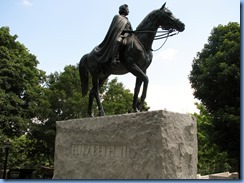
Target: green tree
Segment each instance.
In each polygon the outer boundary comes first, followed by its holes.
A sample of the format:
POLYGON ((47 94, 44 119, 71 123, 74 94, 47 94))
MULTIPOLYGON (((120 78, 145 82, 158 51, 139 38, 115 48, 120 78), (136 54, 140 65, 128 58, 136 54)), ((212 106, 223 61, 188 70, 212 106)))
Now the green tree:
POLYGON ((201 104, 196 103, 196 105, 200 112, 199 114, 196 113, 192 114, 196 117, 197 121, 197 125, 198 133, 197 132, 198 140, 198 173, 202 175, 212 174, 214 173, 225 172, 230 170, 230 166, 228 162, 229 160, 228 153, 224 151, 222 152, 216 144, 212 141, 211 136, 214 133, 213 118, 208 112, 205 107, 201 104))
POLYGON ((41 103, 44 102, 42 98, 43 90, 41 85, 43 82, 45 77, 45 73, 37 68, 38 61, 37 61, 35 56, 31 54, 25 46, 16 40, 18 35, 10 35, 8 27, 2 27, 0 30, 0 127, 3 133, 9 137, 18 137, 26 133, 31 122, 32 118, 38 116, 41 103))
POLYGON ((220 148, 228 153, 232 159, 230 163, 232 167, 232 171, 238 170, 238 163, 240 163, 240 27, 238 23, 230 22, 227 26, 219 25, 213 29, 209 38, 208 39, 208 44, 205 44, 201 52, 198 53, 196 58, 193 59, 192 70, 189 77, 192 88, 195 88, 194 96, 199 99, 213 117, 213 122, 214 133, 210 136, 220 148))
POLYGON ((64 68, 64 72, 60 73, 56 72, 48 76, 46 81, 45 86, 47 90, 46 95, 48 99, 48 102, 45 107, 49 109, 45 109, 46 112, 41 121, 37 123, 32 123, 28 135, 33 142, 34 149, 33 147, 32 153, 33 157, 38 158, 43 158, 42 165, 52 166, 53 164, 56 129, 56 121, 66 120, 71 119, 80 118, 84 117, 86 113, 87 99, 82 97, 79 76, 79 74, 76 66, 69 65, 64 68))
POLYGON ((81 93, 81 89, 79 75, 78 70, 76 66, 69 65, 64 68, 64 72, 51 74, 48 78, 48 88, 50 91, 50 96, 49 100, 51 103, 51 107, 53 112, 58 118, 58 120, 64 120, 84 117, 86 113, 84 106, 87 105, 87 97, 83 98, 81 93))
MULTIPOLYGON (((34 159, 31 153, 33 146, 33 141, 27 138, 30 127, 34 120, 41 120, 48 108, 44 108, 47 102, 45 95, 45 88, 42 86, 45 80, 45 72, 41 70, 37 69, 38 62, 35 56, 29 52, 29 51, 24 45, 17 41, 17 35, 12 36, 8 27, 1 27, 0 30, 0 127, 1 131, 0 136, 1 141, 0 146, 3 147, 3 142, 8 139, 11 141, 12 145, 9 151, 9 168, 33 168, 36 162, 41 161, 41 159, 34 159)), ((4 156, 5 152, 1 147, 0 158, 1 169, 3 168, 4 156)))
POLYGON ((0 168, 2 171, 4 167, 5 155, 4 142, 7 138, 3 133, 1 128, 0 130, 0 168))

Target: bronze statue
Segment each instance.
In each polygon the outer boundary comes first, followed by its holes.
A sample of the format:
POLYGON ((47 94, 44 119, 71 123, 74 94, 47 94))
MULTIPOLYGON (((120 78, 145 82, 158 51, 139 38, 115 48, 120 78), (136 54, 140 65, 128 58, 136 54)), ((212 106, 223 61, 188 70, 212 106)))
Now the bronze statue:
POLYGON ((169 9, 165 8, 165 4, 159 9, 153 11, 146 16, 136 29, 134 32, 126 16, 129 13, 127 5, 123 5, 119 8, 123 10, 125 14, 115 16, 103 41, 89 53, 84 55, 81 59, 79 65, 79 70, 83 97, 88 93, 88 78, 90 72, 92 79, 92 88, 90 91, 89 96, 88 115, 92 117, 92 107, 94 98, 95 98, 98 106, 99 114, 101 116, 105 115, 104 109, 100 100, 99 90, 103 85, 105 81, 111 74, 122 75, 131 72, 136 78, 136 83, 134 91, 133 104, 132 108, 134 112, 142 110, 142 107, 146 97, 147 89, 149 80, 146 74, 146 70, 151 63, 153 55, 151 47, 154 39, 158 39, 173 36, 175 31, 181 32, 185 30, 185 25, 180 20, 175 18, 169 9), (143 89, 140 101, 138 101, 138 95, 143 82, 143 89), (156 36, 157 32, 165 32, 160 36, 156 36), (160 26, 163 31, 157 31, 160 26), (118 61, 113 61, 118 56, 118 61), (116 62, 116 64, 112 63, 116 62))

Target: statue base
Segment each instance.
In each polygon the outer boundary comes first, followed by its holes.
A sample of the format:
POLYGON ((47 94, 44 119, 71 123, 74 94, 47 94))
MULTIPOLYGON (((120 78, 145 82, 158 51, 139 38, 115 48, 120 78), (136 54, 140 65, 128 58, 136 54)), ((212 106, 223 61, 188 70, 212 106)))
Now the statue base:
POLYGON ((102 117, 78 119, 56 122, 56 129, 55 156, 54 167, 54 179, 197 179, 197 127, 195 119, 189 115, 169 112, 160 110, 161 111, 154 111, 102 117))

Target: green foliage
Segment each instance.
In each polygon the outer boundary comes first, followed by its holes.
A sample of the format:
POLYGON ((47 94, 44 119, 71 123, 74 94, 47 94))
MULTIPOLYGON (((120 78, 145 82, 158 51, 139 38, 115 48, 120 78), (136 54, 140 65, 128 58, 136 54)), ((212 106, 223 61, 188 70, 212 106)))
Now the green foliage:
POLYGON ((38 62, 35 56, 29 53, 28 49, 16 40, 18 36, 11 36, 7 27, 2 27, 0 30, 0 127, 5 135, 9 137, 20 136, 26 133, 28 128, 29 123, 31 122, 31 118, 36 117, 39 109, 38 106, 42 101, 41 96, 43 89, 40 84, 43 82, 43 78, 45 77, 44 72, 36 68, 38 62))
POLYGON ((220 25, 212 30, 211 35, 208 40, 208 44, 205 44, 203 50, 198 53, 197 57, 193 61, 192 70, 189 78, 191 82, 192 86, 195 90, 194 94, 207 108, 211 112, 216 112, 219 108, 228 107, 234 107, 237 109, 236 114, 239 114, 240 98, 240 26, 236 23, 230 23, 226 26, 220 25))
POLYGON ((35 167, 35 163, 36 164, 42 160, 43 159, 36 159, 31 156, 31 152, 33 148, 32 141, 29 139, 28 139, 26 135, 21 135, 23 136, 17 137, 11 140, 11 147, 9 151, 9 167, 14 168, 31 168, 35 167))
POLYGON ((45 157, 46 161, 41 162, 48 166, 53 166, 54 150, 55 143, 56 127, 55 125, 56 121, 78 118, 84 117, 84 114, 86 114, 87 98, 82 97, 79 79, 79 75, 77 67, 69 65, 64 68, 64 72, 60 73, 56 72, 47 76, 47 80, 45 84, 46 90, 47 102, 43 109, 46 111, 42 121, 38 121, 38 123, 32 123, 29 130, 28 136, 32 141, 34 147, 32 151, 32 155, 37 158, 45 157), (44 108, 48 108, 48 110, 44 108))
POLYGON ((69 65, 64 68, 64 72, 63 73, 59 73, 55 72, 55 73, 48 76, 48 80, 47 85, 50 93, 49 94, 49 100, 51 104, 51 107, 53 115, 56 116, 57 120, 64 120, 77 118, 84 117, 86 113, 86 111, 84 105, 88 105, 87 104, 88 97, 83 98, 81 94, 81 91, 79 75, 77 67, 69 65))
POLYGON ((133 95, 134 94, 130 93, 130 90, 124 88, 123 83, 118 83, 118 82, 117 78, 116 78, 112 80, 107 84, 106 89, 103 95, 102 96, 104 109, 107 115, 121 114, 126 113, 128 112, 132 105, 133 95))
POLYGON ((4 147, 4 142, 7 138, 2 131, 2 129, 0 129, 0 169, 3 169, 4 165, 5 157, 5 151, 3 147, 4 147))
MULTIPOLYGON (((12 168, 31 168, 38 162, 44 160, 40 158, 35 160, 31 153, 33 149, 33 141, 27 138, 26 134, 29 132, 33 119, 42 119, 48 108, 44 108, 47 102, 45 94, 46 90, 42 86, 45 80, 45 73, 37 68, 38 61, 37 61, 35 56, 31 54, 25 46, 17 41, 17 35, 10 35, 8 27, 2 27, 0 30, 0 111, 1 147, 3 147, 3 141, 8 139, 12 142, 12 146, 9 152, 9 166, 12 168)), ((1 164, 4 160, 3 159, 5 154, 4 149, 1 148, 1 164)))
MULTIPOLYGON (((18 168, 33 168, 38 167, 35 165, 39 165, 42 164, 45 160, 45 158, 34 158, 37 156, 33 156, 32 152, 34 147, 33 146, 33 141, 27 138, 27 135, 23 135, 19 137, 15 137, 11 139, 10 138, 11 146, 9 150, 8 163, 8 168, 13 168, 11 169, 18 168)), ((6 153, 4 148, 1 148, 0 151, 0 168, 3 169, 3 164, 5 160, 5 153, 6 153)), ((3 138, 0 138, 0 146, 3 147, 4 147, 4 141, 8 139, 6 136, 0 136, 3 138)))
POLYGON ((192 70, 189 77, 193 89, 195 89, 194 96, 199 99, 213 118, 212 122, 214 130, 211 137, 221 150, 226 151, 234 161, 231 166, 233 171, 238 169, 238 164, 240 156, 240 27, 238 23, 232 23, 232 22, 225 26, 219 25, 213 29, 208 40, 208 44, 205 44, 201 52, 198 53, 196 58, 193 59, 192 70))
POLYGON ((195 113, 194 114, 197 120, 198 138, 198 173, 202 175, 212 174, 214 173, 225 172, 230 170, 229 159, 228 153, 224 151, 222 152, 217 145, 213 142, 212 143, 211 134, 214 134, 213 118, 202 104, 197 104, 196 102, 196 105, 200 112, 199 114, 195 113))

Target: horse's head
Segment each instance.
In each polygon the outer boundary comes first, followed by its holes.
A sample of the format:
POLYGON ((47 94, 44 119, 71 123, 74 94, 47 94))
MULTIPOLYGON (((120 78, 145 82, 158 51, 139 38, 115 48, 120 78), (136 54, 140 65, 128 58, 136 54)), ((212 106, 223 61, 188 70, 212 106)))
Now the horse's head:
POLYGON ((184 31, 185 27, 184 23, 182 23, 179 19, 175 18, 170 10, 165 7, 166 3, 164 3, 164 4, 158 11, 158 23, 160 27, 161 25, 162 29, 170 30, 168 29, 174 29, 180 32, 184 31))

